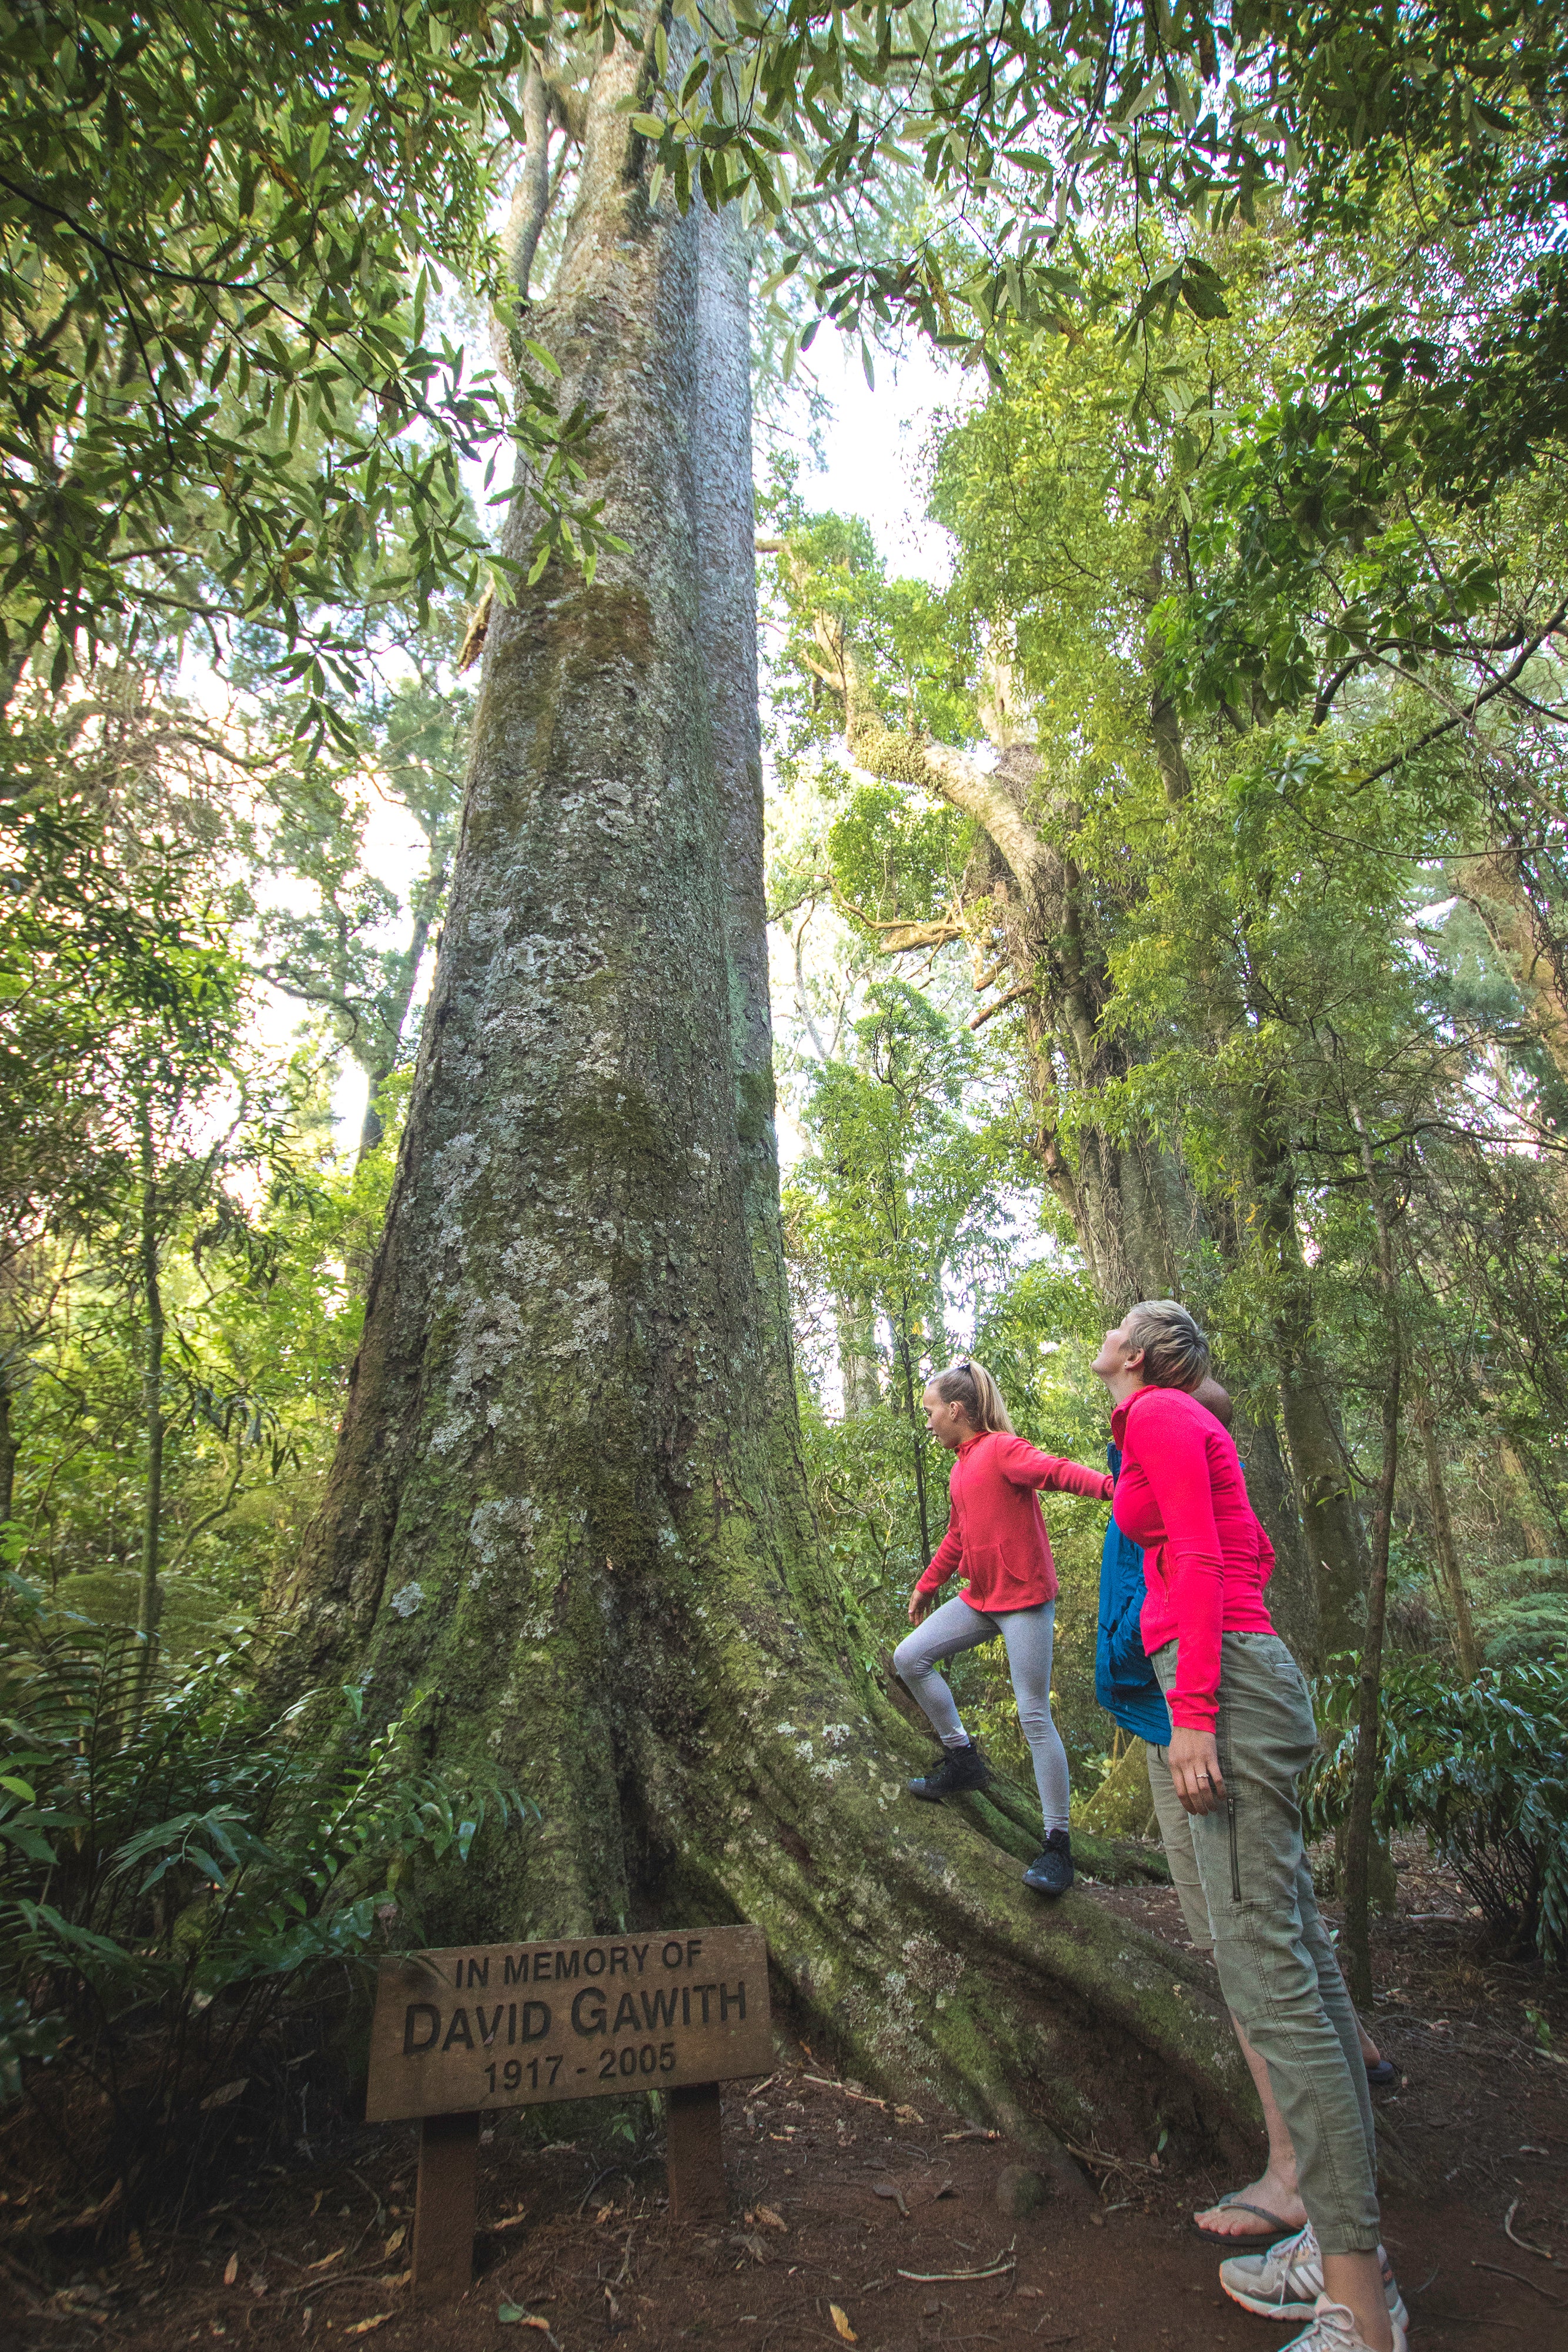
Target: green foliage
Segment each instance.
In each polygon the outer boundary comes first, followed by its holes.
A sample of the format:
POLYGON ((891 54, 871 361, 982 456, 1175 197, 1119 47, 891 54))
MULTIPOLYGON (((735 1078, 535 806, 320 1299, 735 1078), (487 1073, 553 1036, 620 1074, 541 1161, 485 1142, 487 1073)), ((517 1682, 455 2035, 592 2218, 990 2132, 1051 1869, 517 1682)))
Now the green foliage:
POLYGON ((55 1221, 89 1214, 133 1139, 138 1099, 212 1084, 225 1064, 242 1017, 243 973, 215 898, 212 825, 183 770, 198 753, 190 713, 149 697, 138 674, 103 672, 91 694, 55 709, 38 701, 13 711, 0 747, 0 1225, 11 1248, 47 1213, 55 1221))
POLYGON ((1121 1836, 1142 1836, 1148 1828, 1154 1812, 1145 1741, 1118 1731, 1110 1751, 1092 1762, 1100 1768, 1100 1778, 1074 1805, 1073 1823, 1087 1829, 1121 1836))
POLYGON ((900 318, 998 372, 1000 341, 1041 342, 1109 311, 1139 357, 1158 367, 1160 337, 1183 312, 1202 321, 1225 316, 1228 289, 1204 232, 1254 217, 1273 190, 1292 190, 1298 229, 1364 236, 1390 187, 1427 170, 1455 212, 1497 215, 1517 234, 1538 269, 1500 274, 1490 339, 1454 339, 1455 405, 1463 413, 1468 391, 1490 421, 1511 393, 1518 444, 1531 415, 1556 425, 1564 277, 1554 249, 1568 59, 1559 13, 1535 0, 1476 9, 1462 0, 1430 0, 1393 12, 1347 0, 1285 12, 1258 0, 1223 13, 1118 9, 1107 0, 1064 0, 1045 15, 966 9, 946 17, 919 1, 842 9, 818 0, 795 0, 760 20, 743 9, 695 65, 655 43, 662 112, 644 97, 629 102, 681 198, 738 193, 777 225, 782 257, 767 290, 800 277, 819 310, 851 333, 900 318), (1104 284, 1081 223, 1135 208, 1184 232, 1133 284, 1104 284), (936 215, 928 233, 885 252, 873 239, 834 234, 847 214, 860 228, 866 184, 917 182, 936 215))
MULTIPOLYGON (((160 1393, 167 1424, 162 1500, 166 1636, 181 1657, 257 1604, 269 1573, 286 1564, 313 1507, 332 1447, 364 1307, 356 1272, 373 1252, 390 1192, 406 1078, 391 1084, 386 1138, 355 1166, 335 1159, 317 1055, 306 1055, 287 1073, 270 1121, 234 1139, 223 1162, 208 1171, 204 1153, 185 1172, 204 1179, 193 1198, 175 1192, 160 1208, 162 1300, 169 1333, 160 1393)), ((19 1564, 89 1614, 124 1622, 145 1493, 143 1318, 135 1286, 136 1255, 121 1223, 136 1203, 110 1193, 100 1201, 85 1244, 36 1245, 10 1295, 14 1340, 12 1432, 19 1449, 14 1508, 19 1564)))
POLYGON ((868 1010, 854 1025, 854 1060, 825 1065, 815 1077, 806 1108, 819 1148, 802 1166, 801 1222, 830 1285, 870 1298, 889 1319, 900 1365, 932 1361, 944 1344, 943 1280, 974 1278, 991 1256, 1004 1213, 998 1191, 1011 1169, 1010 1138, 999 1124, 965 1116, 979 1061, 970 1041, 921 992, 890 979, 867 991, 868 1010))
POLYGON ((451 600, 441 600, 420 626, 412 613, 383 612, 383 621, 402 623, 386 661, 364 667, 353 693, 331 693, 337 746, 311 752, 302 745, 303 698, 267 691, 265 669, 256 677, 274 753, 259 805, 235 828, 246 878, 231 895, 235 914, 255 929, 265 978, 319 1017, 366 1076, 369 1098, 363 1141, 373 1142, 381 1129, 380 1091, 409 1055, 412 1003, 424 958, 443 914, 455 848, 475 698, 451 673, 466 623, 451 600), (423 843, 419 866, 406 882, 385 879, 369 839, 376 801, 402 811, 423 843), (278 874, 287 877, 286 893, 276 895, 278 874))
POLYGON ((1568 1666, 1568 1559, 1544 1559, 1509 1562, 1487 1568, 1472 1580, 1471 1603, 1488 1664, 1500 1668, 1514 1668, 1550 1658, 1560 1667, 1568 1666))
MULTIPOLYGON (((507 424, 503 389, 433 326, 441 272, 478 291, 497 285, 485 124, 492 113, 521 129, 507 86, 525 58, 522 26, 465 0, 418 7, 346 0, 308 13, 172 4, 101 22, 48 0, 18 0, 3 16, 5 167, 0 175, 0 313, 6 324, 0 408, 8 488, 0 516, 0 667, 8 694, 22 659, 43 651, 55 687, 104 639, 245 618, 268 636, 280 672, 303 681, 319 724, 329 724, 329 681, 351 678, 329 607, 353 602, 395 548, 405 593, 421 604, 454 576, 472 582, 484 554, 457 474, 458 459, 491 457, 507 424)), ((520 373, 514 427, 548 545, 594 551, 597 510, 576 496, 586 415, 560 417, 544 370, 520 373)))
MULTIPOLYGON (((1467 1686, 1457 1686, 1439 1661, 1396 1655, 1385 1661, 1375 1812, 1379 1831, 1424 1830, 1494 1927, 1549 1960, 1568 1961, 1568 1667, 1538 1661, 1487 1669, 1467 1686)), ((1303 1798, 1310 1834, 1323 1835, 1346 1819, 1356 1743, 1357 1673, 1354 1659, 1333 1660, 1315 1693, 1323 1744, 1303 1798)))
POLYGON ((977 651, 965 609, 923 583, 888 578, 867 526, 858 518, 809 511, 795 491, 793 467, 786 465, 760 503, 761 520, 783 536, 767 543, 773 559, 766 574, 784 631, 773 683, 781 762, 787 773, 807 746, 829 740, 840 722, 838 705, 822 688, 835 683, 842 648, 851 650, 867 697, 894 726, 944 738, 969 736, 976 727, 974 699, 967 685, 977 651))
POLYGON ((34 1586, 10 1577, 0 1627, 0 1709, 8 1751, 0 1778, 0 1998, 7 2021, 0 2064, 47 2103, 51 2083, 81 2076, 101 2093, 109 2110, 109 2138, 88 2160, 121 2178, 130 2210, 175 2192, 234 2119, 227 2112, 253 2074, 276 2076, 287 2015, 306 2004, 329 1963, 365 1968, 376 1948, 418 1937, 405 1885, 415 1868, 465 1864, 481 1827, 517 1828, 529 1810, 513 1790, 423 1767, 418 1756, 423 1693, 382 1733, 359 1732, 360 1692, 349 1691, 336 1728, 314 1694, 276 1716, 249 1689, 238 1653, 217 1652, 145 1679, 136 1639, 48 1606, 34 1586))
POLYGON ((897 786, 873 781, 856 786, 829 828, 825 845, 837 892, 860 916, 888 922, 920 919, 956 899, 974 832, 973 826, 951 808, 922 806, 897 786))

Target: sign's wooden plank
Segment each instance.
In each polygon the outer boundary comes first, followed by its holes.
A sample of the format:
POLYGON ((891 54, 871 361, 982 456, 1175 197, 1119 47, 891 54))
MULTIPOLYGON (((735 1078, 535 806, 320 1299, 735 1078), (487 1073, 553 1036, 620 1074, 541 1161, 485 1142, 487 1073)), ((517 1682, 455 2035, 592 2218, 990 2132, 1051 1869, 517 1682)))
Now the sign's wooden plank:
POLYGON ((666 2105, 666 2165, 671 2220, 682 2223, 725 2220, 727 2200, 723 2153, 721 2094, 717 2083, 673 2088, 666 2105))
POLYGON ((427 2116, 422 2121, 412 2254, 412 2296, 418 2306, 444 2302, 466 2293, 471 2284, 476 2204, 479 2118, 475 2113, 427 2116))
POLYGON ((379 2121, 712 2083, 770 2072, 773 2064, 765 1938, 759 1927, 732 1927, 453 1949, 389 1957, 382 1961, 371 2037, 366 2119, 379 2121))

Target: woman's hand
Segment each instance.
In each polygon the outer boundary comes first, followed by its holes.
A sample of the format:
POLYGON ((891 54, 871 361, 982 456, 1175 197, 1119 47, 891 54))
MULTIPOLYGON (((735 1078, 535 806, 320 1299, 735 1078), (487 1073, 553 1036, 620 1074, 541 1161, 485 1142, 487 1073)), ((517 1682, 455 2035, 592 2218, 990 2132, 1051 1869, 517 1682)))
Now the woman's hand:
POLYGON ((1227 1792, 1218 1764, 1215 1735, 1189 1727, 1175 1727, 1166 1753, 1173 1781, 1183 1809, 1190 1814, 1207 1814, 1226 1799, 1227 1792))
POLYGON ((935 1604, 935 1595, 928 1591, 923 1591, 917 1588, 910 1595, 907 1614, 912 1625, 918 1626, 935 1604))

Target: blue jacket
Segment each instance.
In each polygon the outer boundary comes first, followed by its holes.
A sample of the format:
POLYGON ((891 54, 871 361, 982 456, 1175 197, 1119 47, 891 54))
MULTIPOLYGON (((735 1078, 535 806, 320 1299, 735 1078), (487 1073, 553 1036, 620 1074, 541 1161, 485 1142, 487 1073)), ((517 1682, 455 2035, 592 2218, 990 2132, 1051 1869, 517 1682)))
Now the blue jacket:
MULTIPOLYGON (((1122 1728, 1155 1745, 1169 1745, 1172 1728, 1166 1701, 1143 1645, 1139 1622, 1145 1593, 1143 1550, 1118 1528, 1113 1517, 1108 1526, 1103 1550, 1094 1689, 1097 1700, 1122 1728)), ((1106 1453, 1113 1477, 1120 1475, 1120 1451, 1113 1444, 1106 1453)))

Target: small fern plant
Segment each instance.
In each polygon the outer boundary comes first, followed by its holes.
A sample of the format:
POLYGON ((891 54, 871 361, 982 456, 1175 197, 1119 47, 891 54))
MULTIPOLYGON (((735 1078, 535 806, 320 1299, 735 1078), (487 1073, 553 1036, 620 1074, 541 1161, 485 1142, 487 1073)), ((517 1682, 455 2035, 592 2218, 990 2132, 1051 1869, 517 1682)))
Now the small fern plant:
POLYGON ((138 1636, 61 1612, 19 1578, 5 1578, 0 1621, 0 2098, 31 2097, 75 2154, 83 2189, 120 2189, 128 2215, 145 2207, 155 2186, 174 2189, 248 2090, 252 2113, 277 2091, 284 2023, 319 2003, 333 1970, 363 1970, 391 1938, 408 1941, 410 1890, 436 1865, 464 1865, 483 1825, 517 1833, 538 1820, 533 1809, 492 1777, 423 1767, 415 1752, 423 1692, 384 1727, 366 1727, 360 1690, 343 1692, 335 1726, 319 1693, 277 1712, 259 1700, 235 1650, 163 1665, 144 1680, 138 1636), (78 2120, 84 2108, 103 2116, 106 2127, 83 2139, 78 2120), (85 2103, 69 2092, 85 2076, 99 2097, 85 2103))

